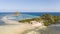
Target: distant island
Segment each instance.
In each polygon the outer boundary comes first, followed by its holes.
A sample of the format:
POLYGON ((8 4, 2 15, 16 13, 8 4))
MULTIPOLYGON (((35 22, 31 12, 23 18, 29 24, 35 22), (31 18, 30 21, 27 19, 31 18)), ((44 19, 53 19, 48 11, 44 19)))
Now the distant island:
POLYGON ((60 18, 60 16, 56 16, 49 14, 44 14, 44 15, 34 18, 30 19, 20 20, 19 22, 25 23, 26 22, 30 23, 30 21, 37 21, 38 22, 43 21, 44 25, 47 26, 51 25, 52 24, 57 24, 59 22, 60 18))

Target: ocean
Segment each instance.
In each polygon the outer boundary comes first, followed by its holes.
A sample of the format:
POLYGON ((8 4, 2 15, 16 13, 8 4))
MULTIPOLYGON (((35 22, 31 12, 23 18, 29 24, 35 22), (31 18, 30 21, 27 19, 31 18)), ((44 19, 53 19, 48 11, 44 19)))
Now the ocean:
MULTIPOLYGON (((32 12, 34 13, 30 12, 21 12, 19 17, 18 15, 18 18, 15 18, 15 20, 21 20, 29 18, 33 18, 41 16, 44 14, 48 13, 55 16, 60 16, 60 12, 32 12)), ((33 33, 42 34, 60 34, 60 25, 56 24, 59 26, 47 26, 49 27, 44 30, 40 30, 42 29, 36 28, 39 30, 34 29, 36 30, 30 30, 29 32, 29 29, 27 33, 24 34, 26 34, 31 32, 31 34, 33 33), (33 31, 33 32, 32 33, 32 31, 33 31)), ((16 13, 7 12, 7 13, 2 12, 4 13, 0 13, 0 19, 2 19, 2 17, 7 16, 13 18, 11 17, 16 17, 14 16, 10 16, 16 13)), ((4 22, 0 20, 0 25, 6 24, 4 22)), ((25 30, 25 32, 26 32, 26 31, 25 30)))

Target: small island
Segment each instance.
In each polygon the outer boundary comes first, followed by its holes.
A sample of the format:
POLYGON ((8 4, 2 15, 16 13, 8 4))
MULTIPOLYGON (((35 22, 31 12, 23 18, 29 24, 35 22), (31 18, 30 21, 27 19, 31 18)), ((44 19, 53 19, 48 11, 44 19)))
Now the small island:
POLYGON ((43 22, 45 26, 48 26, 52 24, 57 24, 60 20, 60 16, 56 16, 49 14, 45 14, 43 15, 42 15, 38 17, 30 19, 20 20, 19 22, 32 24, 31 21, 35 21, 39 22, 43 21, 42 24, 43 22))

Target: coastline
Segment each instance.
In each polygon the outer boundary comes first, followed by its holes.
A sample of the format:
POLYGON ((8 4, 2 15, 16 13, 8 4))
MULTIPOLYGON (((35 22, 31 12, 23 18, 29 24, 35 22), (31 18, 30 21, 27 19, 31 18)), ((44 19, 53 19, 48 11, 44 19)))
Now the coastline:
POLYGON ((5 17, 4 16, 2 20, 7 24, 9 25, 2 25, 0 26, 0 31, 2 32, 0 34, 24 34, 25 33, 25 34, 33 34, 33 33, 39 34, 39 32, 38 33, 37 32, 34 32, 38 30, 39 31, 39 30, 42 30, 41 32, 43 31, 44 32, 46 31, 47 33, 48 31, 50 31, 49 29, 47 32, 46 29, 48 29, 48 26, 52 24, 55 24, 55 20, 57 20, 56 24, 60 18, 60 16, 54 16, 49 14, 44 14, 45 15, 38 18, 28 19, 27 20, 23 20, 20 22, 15 20, 10 20, 5 17), (47 26, 44 25, 46 24, 47 26), (46 22, 43 22, 46 21, 46 22), (44 23, 46 23, 44 24, 44 23), (32 31, 34 31, 32 32, 32 31), (44 17, 45 17, 45 18, 44 17), (44 18, 44 19, 43 18, 44 18), (56 18, 56 19, 55 19, 56 18), (58 19, 59 18, 59 19, 58 19), (44 31, 45 30, 45 31, 44 31), (4 33, 3 33, 4 32, 4 33))
POLYGON ((27 31, 26 30, 31 30, 31 29, 34 29, 38 27, 41 29, 47 28, 45 26, 42 26, 42 25, 41 26, 32 26, 33 24, 28 24, 28 23, 21 23, 17 21, 14 21, 14 20, 8 20, 6 17, 4 17, 2 19, 5 23, 9 25, 2 25, 0 26, 0 34, 21 34, 27 31), (12 25, 13 23, 14 25, 12 25), (7 21, 8 21, 8 22, 7 21), (7 22, 7 23, 6 22, 7 22))

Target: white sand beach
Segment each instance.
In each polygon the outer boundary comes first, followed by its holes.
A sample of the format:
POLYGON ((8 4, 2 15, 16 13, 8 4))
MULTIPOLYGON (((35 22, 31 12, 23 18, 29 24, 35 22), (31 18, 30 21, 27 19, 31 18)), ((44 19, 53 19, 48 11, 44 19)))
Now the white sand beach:
POLYGON ((32 25, 25 24, 21 24, 23 25, 6 25, 0 26, 0 34, 19 34, 25 30, 29 29, 30 28, 34 28, 30 26, 32 25))
MULTIPOLYGON (((9 20, 4 17, 1 19, 6 23, 10 25, 1 25, 0 28, 0 34, 21 34, 26 30, 37 28, 34 26, 31 25, 33 24, 28 24, 24 23, 23 25, 23 23, 19 23, 19 22, 13 20, 9 20), (10 24, 15 24, 13 25, 10 24), (8 21, 8 22, 7 23, 7 21, 8 21)), ((42 26, 39 27, 43 27, 41 29, 44 27, 42 26)))

